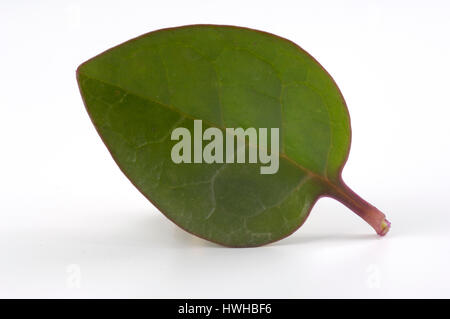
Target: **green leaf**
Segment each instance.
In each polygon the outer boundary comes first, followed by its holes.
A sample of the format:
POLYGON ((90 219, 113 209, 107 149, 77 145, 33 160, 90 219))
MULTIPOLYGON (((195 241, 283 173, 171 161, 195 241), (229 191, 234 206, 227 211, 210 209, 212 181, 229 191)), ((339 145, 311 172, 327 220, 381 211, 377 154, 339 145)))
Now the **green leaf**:
MULTIPOLYGON (((351 131, 349 115, 343 98, 333 79, 313 57, 292 42, 265 32, 230 26, 194 25, 155 31, 131 40, 109 50, 82 64, 77 71, 77 79, 86 108, 97 130, 117 164, 135 186, 167 217, 182 228, 202 238, 228 246, 258 246, 284 238, 300 227, 319 197, 330 196, 342 202, 363 218, 382 236, 389 230, 389 224, 382 213, 359 197, 344 184, 340 176, 349 152, 351 131), (274 174, 260 174, 261 163, 174 163, 171 158, 171 148, 178 142, 171 139, 171 133, 175 127, 186 127, 194 136, 194 120, 203 120, 203 128, 216 127, 223 131, 227 128, 279 128, 280 136, 279 170, 274 174)), ((253 145, 246 144, 247 151, 253 145)))

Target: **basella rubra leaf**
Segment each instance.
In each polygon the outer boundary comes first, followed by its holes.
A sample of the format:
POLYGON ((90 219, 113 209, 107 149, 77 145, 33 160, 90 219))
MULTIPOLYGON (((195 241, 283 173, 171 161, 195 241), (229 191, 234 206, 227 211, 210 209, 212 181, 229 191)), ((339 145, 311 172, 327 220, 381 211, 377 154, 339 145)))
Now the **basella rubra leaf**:
MULTIPOLYGON (((194 25, 155 31, 131 40, 109 50, 82 64, 77 71, 78 84, 87 110, 97 130, 117 164, 139 191, 170 219, 184 229, 202 238, 228 246, 258 246, 284 238, 300 227, 319 197, 330 196, 342 202, 369 223, 379 235, 385 235, 390 225, 380 211, 363 200, 346 186, 340 176, 349 152, 351 132, 349 114, 344 100, 335 82, 319 63, 300 47, 285 39, 264 32, 232 26, 194 25), (262 141, 261 128, 277 128, 279 133, 276 173, 262 174, 261 166, 268 165, 258 158, 256 163, 247 160, 243 163, 220 160, 208 164, 205 160, 175 163, 170 154, 178 141, 171 138, 175 128, 186 128, 194 140, 199 138, 195 127, 200 119, 203 132, 209 128, 216 128, 226 136, 226 128, 254 128, 258 135, 258 141, 262 141)), ((192 151, 205 148, 209 141, 204 139, 191 144, 192 151)), ((262 146, 246 142, 244 151, 262 150, 262 146)), ((268 137, 267 151, 272 146, 268 137)))

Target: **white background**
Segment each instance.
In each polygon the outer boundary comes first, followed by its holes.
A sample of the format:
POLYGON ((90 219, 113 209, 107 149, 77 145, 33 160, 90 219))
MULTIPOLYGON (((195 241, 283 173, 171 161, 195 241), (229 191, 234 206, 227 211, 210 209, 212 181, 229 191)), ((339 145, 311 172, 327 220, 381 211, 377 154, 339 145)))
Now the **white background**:
POLYGON ((386 297, 450 297, 450 261, 449 172, 450 6, 448 1, 268 1, 122 1, 20 1, 4 0, 0 7, 0 297, 53 297, 222 298, 386 297), (379 239, 370 227, 344 206, 330 199, 320 199, 303 227, 286 239, 261 248, 241 249, 224 248, 189 235, 161 215, 131 184, 119 170, 94 130, 82 103, 75 79, 76 67, 89 58, 132 37, 160 28, 199 23, 227 24, 250 27, 274 33, 296 42, 315 57, 333 76, 345 96, 352 119, 353 133, 352 149, 343 176, 348 185, 386 214, 392 223, 391 233, 379 239))

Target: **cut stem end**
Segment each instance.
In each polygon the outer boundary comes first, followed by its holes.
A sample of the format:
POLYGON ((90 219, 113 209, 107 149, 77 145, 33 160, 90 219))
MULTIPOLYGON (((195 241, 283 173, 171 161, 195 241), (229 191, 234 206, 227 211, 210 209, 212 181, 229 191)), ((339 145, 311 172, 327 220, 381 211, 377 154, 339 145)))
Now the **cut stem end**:
POLYGON ((385 215, 378 209, 367 202, 358 195, 348 187, 345 183, 341 181, 340 185, 333 190, 331 196, 345 205, 349 208, 355 213, 367 222, 376 232, 379 236, 383 236, 387 234, 391 227, 391 223, 387 220, 385 215))
POLYGON ((381 224, 381 231, 377 234, 381 236, 382 236, 386 235, 389 231, 391 226, 391 223, 386 219, 384 219, 381 224))

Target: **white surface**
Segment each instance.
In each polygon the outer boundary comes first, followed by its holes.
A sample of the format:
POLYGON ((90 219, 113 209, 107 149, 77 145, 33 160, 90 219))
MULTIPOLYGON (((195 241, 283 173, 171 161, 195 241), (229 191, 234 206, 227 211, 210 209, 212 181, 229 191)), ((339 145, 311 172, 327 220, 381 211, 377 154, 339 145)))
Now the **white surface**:
POLYGON ((87 1, 5 1, 0 3, 0 142, 0 297, 178 297, 182 298, 239 297, 294 297, 450 297, 450 218, 448 213, 450 142, 449 108, 450 4, 445 1, 184 1, 137 2, 87 1), (333 76, 344 94, 352 117, 353 141, 349 160, 344 171, 344 180, 363 197, 386 213, 392 224, 391 232, 384 238, 377 238, 372 229, 345 207, 330 199, 320 200, 303 227, 289 238, 262 248, 244 249, 223 248, 193 237, 179 229, 154 209, 120 172, 102 144, 86 114, 76 85, 75 70, 80 63, 110 47, 154 29, 194 23, 232 24, 265 30, 293 40, 317 58, 333 76))

